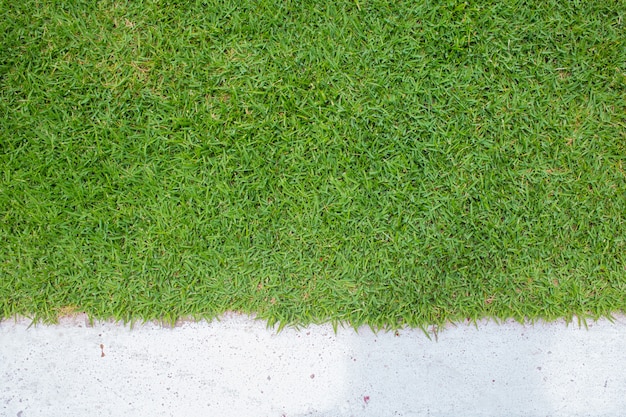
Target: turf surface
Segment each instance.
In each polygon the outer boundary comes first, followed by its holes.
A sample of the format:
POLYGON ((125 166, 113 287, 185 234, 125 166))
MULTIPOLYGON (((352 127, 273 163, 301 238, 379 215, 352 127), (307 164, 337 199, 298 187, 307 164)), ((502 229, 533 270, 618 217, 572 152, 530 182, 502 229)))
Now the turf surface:
POLYGON ((327 321, 379 327, 418 326, 485 317, 528 319, 605 315, 626 310, 626 7, 625 1, 295 1, 0 1, 0 317, 22 314, 46 321, 76 310, 96 318, 141 319, 212 318, 226 311, 254 312, 271 323, 298 324, 327 321))

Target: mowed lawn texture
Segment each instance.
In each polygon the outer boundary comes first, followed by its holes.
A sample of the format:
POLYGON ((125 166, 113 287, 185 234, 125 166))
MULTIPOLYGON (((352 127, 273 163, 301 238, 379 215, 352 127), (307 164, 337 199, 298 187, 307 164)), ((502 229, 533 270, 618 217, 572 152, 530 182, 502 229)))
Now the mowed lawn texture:
POLYGON ((301 324, 324 321, 378 327, 419 326, 486 317, 525 319, 595 317, 626 310, 626 2, 622 1, 244 1, 0 1, 0 318, 18 314, 48 321, 79 310, 95 318, 175 320, 180 317, 212 318, 230 310, 256 314, 271 324, 301 324))

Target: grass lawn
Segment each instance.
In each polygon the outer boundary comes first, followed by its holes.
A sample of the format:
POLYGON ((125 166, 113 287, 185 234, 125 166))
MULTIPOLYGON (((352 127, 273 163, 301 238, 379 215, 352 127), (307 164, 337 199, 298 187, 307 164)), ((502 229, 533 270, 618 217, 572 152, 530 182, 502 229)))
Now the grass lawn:
POLYGON ((0 318, 20 314, 46 321, 80 310, 95 318, 175 320, 179 317, 212 318, 226 311, 253 312, 271 324, 301 324, 324 321, 378 327, 419 326, 486 317, 526 319, 596 317, 626 310, 626 2, 622 0, 574 1, 439 1, 297 0, 113 1, 0 0, 0 318))

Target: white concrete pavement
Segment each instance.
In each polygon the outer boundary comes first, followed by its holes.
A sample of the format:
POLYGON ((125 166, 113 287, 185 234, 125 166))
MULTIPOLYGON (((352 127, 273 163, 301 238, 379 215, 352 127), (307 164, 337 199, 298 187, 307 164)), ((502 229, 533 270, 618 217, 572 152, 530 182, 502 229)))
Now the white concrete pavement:
POLYGON ((613 324, 606 320, 588 323, 588 329, 562 322, 521 325, 514 322, 451 326, 430 341, 421 330, 403 330, 397 333, 374 333, 365 327, 358 332, 341 328, 336 335, 328 324, 296 330, 288 328, 277 334, 263 323, 244 316, 230 315, 214 322, 185 323, 172 329, 153 324, 126 326, 103 321, 90 326, 82 316, 62 320, 58 326, 29 326, 29 320, 11 320, 0 323, 0 416, 20 417, 127 416, 269 416, 273 417, 426 416, 570 416, 626 416, 626 317, 618 316, 613 324))

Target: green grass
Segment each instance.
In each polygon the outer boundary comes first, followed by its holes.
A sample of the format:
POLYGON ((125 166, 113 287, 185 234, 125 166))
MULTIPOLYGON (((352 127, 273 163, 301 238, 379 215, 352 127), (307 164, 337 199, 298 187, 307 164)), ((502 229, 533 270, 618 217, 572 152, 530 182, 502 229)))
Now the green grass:
POLYGON ((253 312, 270 323, 299 324, 326 321, 378 327, 419 326, 486 317, 526 320, 604 316, 626 310, 626 2, 622 0, 574 1, 294 1, 0 1, 0 318, 20 314, 49 322, 66 311, 83 311, 95 318, 175 320, 179 317, 211 318, 227 311, 253 312))

